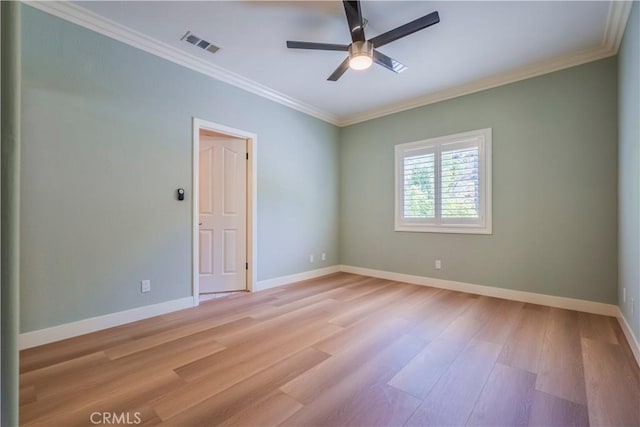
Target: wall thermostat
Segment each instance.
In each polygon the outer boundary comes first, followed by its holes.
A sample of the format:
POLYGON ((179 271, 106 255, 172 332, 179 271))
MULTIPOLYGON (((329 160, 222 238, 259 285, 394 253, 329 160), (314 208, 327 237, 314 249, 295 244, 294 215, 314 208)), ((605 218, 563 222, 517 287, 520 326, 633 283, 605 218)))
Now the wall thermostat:
POLYGON ((179 188, 178 190, 177 188, 177 197, 179 201, 185 200, 184 199, 185 192, 183 188, 179 188))

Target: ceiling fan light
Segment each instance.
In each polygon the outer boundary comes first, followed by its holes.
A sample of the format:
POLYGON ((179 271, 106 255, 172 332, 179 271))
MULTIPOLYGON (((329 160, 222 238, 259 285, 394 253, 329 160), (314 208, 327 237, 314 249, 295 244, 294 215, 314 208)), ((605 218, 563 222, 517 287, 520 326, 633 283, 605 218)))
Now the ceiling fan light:
POLYGON ((372 58, 366 55, 355 56, 350 58, 349 63, 349 68, 356 70, 364 70, 370 67, 373 63, 372 58))
POLYGON ((356 70, 364 70, 368 68, 372 65, 373 61, 372 57, 373 53, 373 45, 368 41, 357 41, 352 43, 349 47, 349 68, 356 70))

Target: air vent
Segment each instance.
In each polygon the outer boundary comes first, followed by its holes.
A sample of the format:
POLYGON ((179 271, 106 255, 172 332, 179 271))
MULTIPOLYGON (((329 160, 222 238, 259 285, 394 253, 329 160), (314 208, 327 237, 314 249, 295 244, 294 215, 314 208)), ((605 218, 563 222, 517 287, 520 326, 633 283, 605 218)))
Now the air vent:
POLYGON ((216 53, 220 48, 205 40, 195 35, 188 31, 181 39, 200 48, 208 51, 211 53, 216 53))

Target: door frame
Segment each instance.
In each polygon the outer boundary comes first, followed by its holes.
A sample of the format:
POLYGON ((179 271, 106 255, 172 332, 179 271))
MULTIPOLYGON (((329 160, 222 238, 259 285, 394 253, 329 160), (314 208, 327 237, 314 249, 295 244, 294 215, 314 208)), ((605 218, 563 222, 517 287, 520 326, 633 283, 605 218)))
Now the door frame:
POLYGON ((251 291, 255 289, 257 277, 257 134, 233 128, 220 124, 193 117, 192 122, 192 240, 192 293, 194 306, 199 305, 199 206, 199 164, 200 130, 207 130, 237 138, 241 138, 247 140, 247 150, 249 158, 247 165, 247 220, 246 224, 247 230, 247 290, 251 291))

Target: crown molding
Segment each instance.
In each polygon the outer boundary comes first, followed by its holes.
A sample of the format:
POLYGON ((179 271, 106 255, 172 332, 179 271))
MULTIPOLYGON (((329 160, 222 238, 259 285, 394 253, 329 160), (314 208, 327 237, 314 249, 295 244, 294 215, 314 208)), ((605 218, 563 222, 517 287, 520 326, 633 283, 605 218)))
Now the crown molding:
POLYGON ((489 89, 546 74, 612 56, 618 52, 632 6, 633 1, 611 1, 601 46, 576 54, 555 58, 464 84, 397 103, 355 114, 341 117, 290 97, 252 80, 201 59, 165 43, 126 27, 66 1, 45 1, 23 0, 23 3, 40 10, 157 56, 268 99, 340 127, 347 126, 392 114, 489 89))
POLYGON ((617 54, 621 43, 628 19, 633 5, 633 1, 621 1, 613 0, 610 4, 609 11, 602 44, 603 47, 612 51, 617 54))
POLYGON ((252 80, 201 59, 165 43, 110 20, 69 2, 63 1, 41 1, 23 0, 24 4, 111 38, 182 66, 237 87, 322 120, 332 124, 337 125, 339 121, 337 116, 300 101, 252 80))
POLYGON ((415 108, 482 91, 546 74, 611 56, 616 53, 604 48, 597 48, 579 54, 557 58, 489 77, 422 96, 406 101, 386 106, 382 108, 344 117, 339 121, 338 126, 343 127, 415 108))

